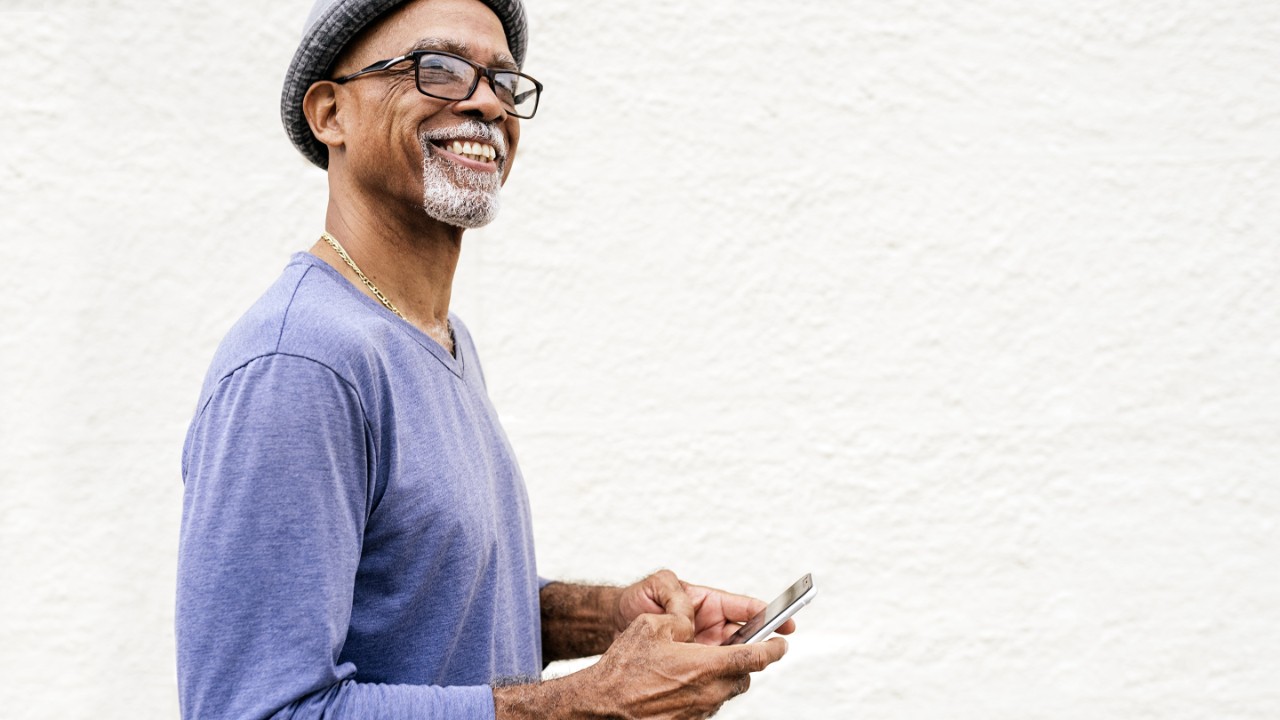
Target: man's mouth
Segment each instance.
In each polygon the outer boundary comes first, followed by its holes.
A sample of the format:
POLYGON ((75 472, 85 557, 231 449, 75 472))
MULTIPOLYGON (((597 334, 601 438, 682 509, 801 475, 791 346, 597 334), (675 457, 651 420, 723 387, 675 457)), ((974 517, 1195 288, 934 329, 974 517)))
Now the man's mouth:
POLYGON ((489 163, 494 161, 498 155, 497 149, 492 145, 478 141, 445 140, 432 143, 442 149, 466 159, 481 163, 489 163))

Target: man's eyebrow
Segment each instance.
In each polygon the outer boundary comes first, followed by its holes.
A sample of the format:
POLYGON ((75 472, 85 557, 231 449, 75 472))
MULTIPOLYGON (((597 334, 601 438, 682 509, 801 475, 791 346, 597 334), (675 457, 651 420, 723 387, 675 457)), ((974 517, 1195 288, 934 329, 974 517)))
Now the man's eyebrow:
MULTIPOLYGON (((418 40, 409 51, 433 50, 446 52, 468 58, 472 58, 470 47, 464 42, 452 39, 427 37, 418 40)), ((518 70, 518 66, 514 59, 506 53, 496 52, 490 58, 487 64, 488 67, 514 70, 518 70)))

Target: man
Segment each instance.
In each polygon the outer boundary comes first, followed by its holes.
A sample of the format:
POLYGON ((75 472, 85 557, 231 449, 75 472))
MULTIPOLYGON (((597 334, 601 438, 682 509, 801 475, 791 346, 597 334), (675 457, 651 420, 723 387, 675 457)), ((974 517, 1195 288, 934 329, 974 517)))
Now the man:
POLYGON ((492 220, 520 138, 520 120, 535 112, 542 86, 521 73, 527 30, 520 0, 319 0, 286 78, 282 106, 286 128, 302 153, 328 171, 329 199, 322 240, 293 258, 280 279, 227 335, 212 364, 183 450, 184 500, 177 606, 179 686, 184 718, 692 718, 709 716, 786 650, 781 638, 750 646, 719 647, 763 602, 686 583, 663 571, 624 589, 540 581, 536 573, 525 485, 487 395, 471 336, 448 308, 463 230, 492 220), (540 671, 551 660, 602 654, 599 663, 561 679, 539 683, 540 671))

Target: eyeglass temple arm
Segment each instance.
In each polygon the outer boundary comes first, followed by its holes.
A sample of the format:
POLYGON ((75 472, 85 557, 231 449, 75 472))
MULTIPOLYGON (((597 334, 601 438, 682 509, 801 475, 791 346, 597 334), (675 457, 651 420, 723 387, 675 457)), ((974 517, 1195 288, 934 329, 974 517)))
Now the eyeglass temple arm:
POLYGON ((376 62, 351 74, 334 79, 334 82, 341 84, 366 74, 385 70, 401 62, 411 59, 412 55, 403 55, 398 57, 382 61, 376 62))

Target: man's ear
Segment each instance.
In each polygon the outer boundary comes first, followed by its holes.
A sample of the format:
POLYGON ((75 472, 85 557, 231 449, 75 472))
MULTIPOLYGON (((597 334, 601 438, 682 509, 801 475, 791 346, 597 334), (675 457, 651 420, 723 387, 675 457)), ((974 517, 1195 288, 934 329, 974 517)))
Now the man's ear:
POLYGON ((332 150, 343 146, 345 137, 339 113, 337 87, 332 81, 318 81, 310 86, 302 101, 302 109, 312 132, 318 140, 332 150))

